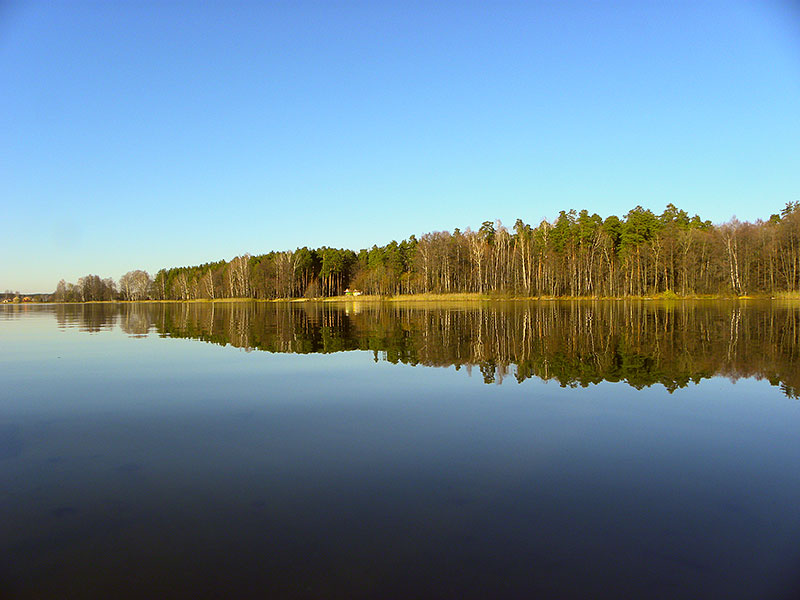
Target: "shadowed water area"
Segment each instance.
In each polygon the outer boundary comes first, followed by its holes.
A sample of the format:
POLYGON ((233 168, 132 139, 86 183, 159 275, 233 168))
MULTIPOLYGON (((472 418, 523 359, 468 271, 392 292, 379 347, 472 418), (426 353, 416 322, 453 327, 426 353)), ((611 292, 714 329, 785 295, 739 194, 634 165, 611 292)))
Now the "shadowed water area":
POLYGON ((184 303, 3 306, 0 318, 0 598, 192 597, 381 598, 572 598, 599 597, 699 598, 795 598, 800 590, 800 311, 797 304, 773 302, 610 302, 406 303, 184 303))

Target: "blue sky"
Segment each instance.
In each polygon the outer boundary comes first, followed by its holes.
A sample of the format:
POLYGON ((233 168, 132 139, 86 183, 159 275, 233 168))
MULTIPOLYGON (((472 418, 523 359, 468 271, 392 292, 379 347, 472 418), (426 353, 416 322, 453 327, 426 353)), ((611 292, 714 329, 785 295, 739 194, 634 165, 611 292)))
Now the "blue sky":
POLYGON ((485 219, 536 223, 567 207, 620 216, 639 203, 658 212, 669 202, 717 222, 763 218, 800 197, 800 11, 794 3, 728 2, 260 2, 7 2, 0 6, 0 231, 0 290, 52 291, 60 277, 72 281, 87 273, 117 278, 130 269, 185 265, 306 245, 360 248, 430 231, 479 226, 485 219))

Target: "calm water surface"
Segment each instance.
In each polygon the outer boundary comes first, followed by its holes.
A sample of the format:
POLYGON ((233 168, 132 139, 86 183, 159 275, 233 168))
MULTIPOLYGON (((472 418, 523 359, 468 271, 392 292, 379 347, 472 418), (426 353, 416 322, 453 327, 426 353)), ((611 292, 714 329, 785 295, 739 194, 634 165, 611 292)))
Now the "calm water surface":
POLYGON ((795 305, 749 303, 540 303, 465 305, 200 304, 3 306, 0 318, 0 598, 218 597, 289 598, 796 598, 800 585, 800 313, 795 305))

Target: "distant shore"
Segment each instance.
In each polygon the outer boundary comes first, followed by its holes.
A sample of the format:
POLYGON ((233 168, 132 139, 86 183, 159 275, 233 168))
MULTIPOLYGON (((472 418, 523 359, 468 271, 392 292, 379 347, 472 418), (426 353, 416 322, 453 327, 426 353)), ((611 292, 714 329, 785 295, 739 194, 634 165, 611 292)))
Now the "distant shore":
POLYGON ((800 293, 779 293, 774 296, 760 295, 727 296, 719 295, 704 295, 680 296, 672 294, 666 295, 601 297, 579 296, 522 296, 495 294, 469 293, 409 294, 393 296, 370 295, 263 299, 249 298, 233 298, 174 300, 115 300, 72 302, 26 302, 6 303, 15 305, 36 303, 55 304, 137 304, 160 303, 239 303, 246 302, 269 303, 393 303, 407 303, 441 302, 450 303, 544 301, 706 301, 723 301, 774 300, 779 301, 800 300, 800 293))

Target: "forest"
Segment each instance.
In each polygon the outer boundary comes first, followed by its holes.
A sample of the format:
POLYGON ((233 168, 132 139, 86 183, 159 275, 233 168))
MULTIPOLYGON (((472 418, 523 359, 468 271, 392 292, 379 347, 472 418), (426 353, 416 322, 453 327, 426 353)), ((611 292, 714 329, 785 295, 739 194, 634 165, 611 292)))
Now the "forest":
POLYGON ((51 299, 58 302, 221 299, 236 298, 264 299, 337 297, 354 290, 376 296, 463 293, 525 297, 624 297, 769 296, 792 295, 800 292, 800 201, 787 204, 780 212, 751 224, 734 219, 718 226, 669 204, 660 215, 637 205, 622 218, 612 215, 604 218, 584 210, 561 211, 553 223, 546 220, 534 227, 518 219, 510 230, 499 222, 485 221, 476 232, 470 229, 436 232, 358 251, 325 247, 313 249, 306 247, 257 255, 245 255, 200 265, 163 268, 152 276, 144 270, 126 272, 119 281, 90 274, 71 284, 61 279, 51 299))

